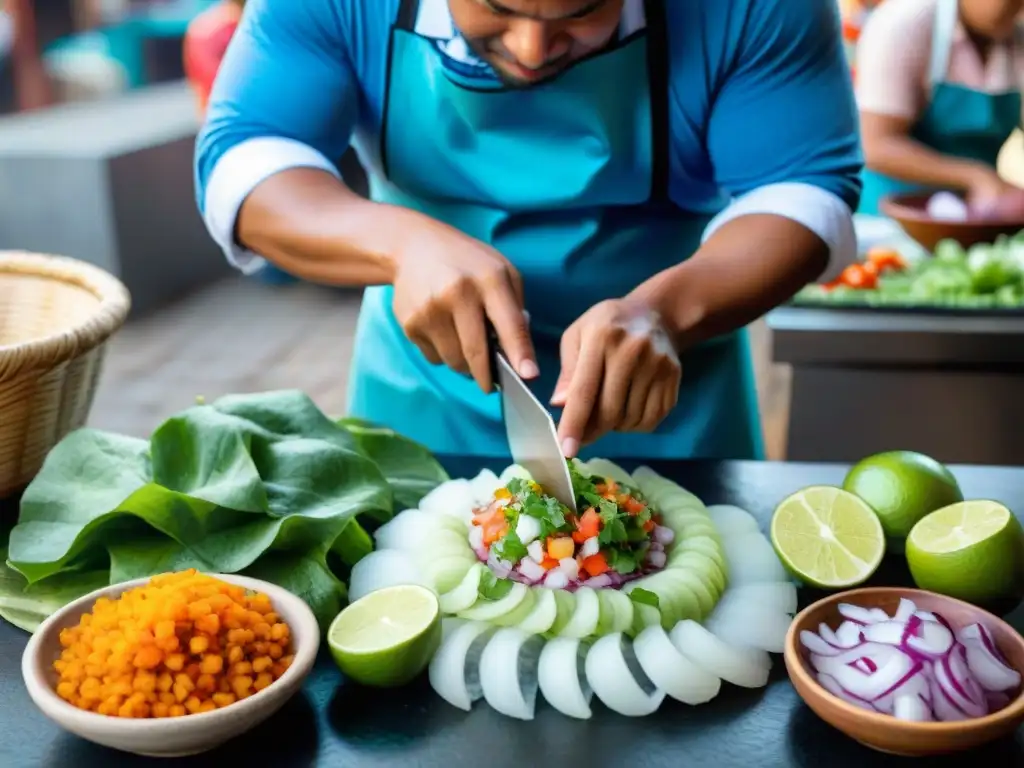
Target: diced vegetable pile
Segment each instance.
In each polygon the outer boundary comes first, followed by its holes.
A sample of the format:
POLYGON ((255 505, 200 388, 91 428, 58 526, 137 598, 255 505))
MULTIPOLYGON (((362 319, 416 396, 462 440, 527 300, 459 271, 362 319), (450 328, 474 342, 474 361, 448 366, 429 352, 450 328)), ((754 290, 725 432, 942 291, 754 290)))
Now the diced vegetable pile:
POLYGON ((926 307, 978 309, 1024 309, 1024 231, 1012 237, 1001 237, 993 244, 977 244, 966 250, 954 240, 944 240, 937 245, 934 256, 908 266, 895 251, 882 248, 870 250, 864 263, 848 266, 836 281, 807 286, 796 295, 793 303, 803 305, 859 305, 885 307, 926 307))
POLYGON ((546 495, 536 483, 523 478, 514 478, 495 491, 493 500, 473 515, 468 541, 481 561, 485 561, 495 574, 531 585, 541 583, 549 587, 573 590, 582 585, 594 588, 617 586, 664 567, 666 563, 665 546, 674 540, 674 531, 660 524, 661 517, 653 512, 638 490, 623 487, 612 478, 591 478, 580 473, 574 464, 570 463, 572 482, 580 514, 575 516, 555 498, 546 495))
POLYGON ((7 545, 0 539, 0 617, 32 632, 45 617, 82 595, 109 584, 192 568, 207 572, 243 574, 275 583, 304 598, 325 628, 345 602, 344 582, 350 567, 372 549, 371 526, 390 520, 395 511, 416 506, 424 495, 448 477, 428 450, 388 430, 353 420, 332 421, 302 392, 282 391, 224 397, 210 404, 198 404, 165 421, 147 440, 86 428, 69 434, 49 454, 40 472, 23 494, 19 517, 7 545))
POLYGON ((77 708, 105 715, 129 718, 177 717, 225 708, 272 685, 290 666, 292 659, 290 627, 274 612, 270 598, 262 593, 248 594, 244 588, 206 575, 190 571, 156 576, 145 585, 128 590, 117 599, 100 598, 78 623, 60 632, 61 656, 52 666, 58 675, 56 693, 77 708))
POLYGON ((1021 676, 1001 656, 988 629, 978 622, 957 630, 944 616, 919 609, 911 600, 903 599, 891 618, 884 610, 845 603, 838 606, 843 620, 835 630, 822 623, 817 633, 804 630, 800 637, 822 686, 834 695, 855 706, 912 721, 956 721, 985 716, 1006 706, 1021 687, 1021 676))

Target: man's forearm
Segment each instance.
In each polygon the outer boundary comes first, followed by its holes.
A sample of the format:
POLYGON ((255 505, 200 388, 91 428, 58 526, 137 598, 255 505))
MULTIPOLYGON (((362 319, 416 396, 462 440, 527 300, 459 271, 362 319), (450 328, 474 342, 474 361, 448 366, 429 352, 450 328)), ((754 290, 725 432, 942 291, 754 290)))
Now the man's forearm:
POLYGON ((684 350, 708 339, 742 328, 790 298, 805 285, 819 276, 827 265, 830 250, 821 238, 799 223, 778 215, 752 214, 736 218, 722 225, 691 258, 655 276, 637 288, 631 295, 649 304, 659 314, 673 336, 678 349, 684 350))
POLYGON ((236 238, 240 244, 301 279, 331 285, 361 286, 387 284, 393 281, 395 255, 403 251, 406 234, 422 215, 396 207, 371 202, 350 191, 338 178, 327 172, 310 168, 296 168, 280 172, 262 182, 246 199, 240 210, 236 226, 236 238))

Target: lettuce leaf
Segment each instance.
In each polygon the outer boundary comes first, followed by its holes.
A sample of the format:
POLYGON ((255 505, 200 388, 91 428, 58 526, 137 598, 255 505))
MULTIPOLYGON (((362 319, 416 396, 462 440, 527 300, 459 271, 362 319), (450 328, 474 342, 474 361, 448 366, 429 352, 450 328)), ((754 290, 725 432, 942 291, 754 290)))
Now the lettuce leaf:
POLYGON ((8 565, 0 576, 0 616, 7 595, 10 613, 28 609, 15 623, 25 624, 99 585, 192 567, 211 572, 269 574, 272 580, 309 599, 318 617, 331 619, 344 600, 344 586, 329 569, 326 553, 331 550, 348 567, 373 548, 367 530, 390 519, 397 507, 413 506, 448 475, 427 450, 389 430, 356 420, 332 421, 301 391, 225 396, 211 404, 199 404, 163 422, 147 441, 86 428, 71 433, 54 448, 22 498, 19 518, 9 537, 8 565), (89 571, 89 588, 69 597, 59 577, 82 569, 83 561, 110 563, 89 571), (32 595, 39 603, 37 610, 18 602, 32 595))

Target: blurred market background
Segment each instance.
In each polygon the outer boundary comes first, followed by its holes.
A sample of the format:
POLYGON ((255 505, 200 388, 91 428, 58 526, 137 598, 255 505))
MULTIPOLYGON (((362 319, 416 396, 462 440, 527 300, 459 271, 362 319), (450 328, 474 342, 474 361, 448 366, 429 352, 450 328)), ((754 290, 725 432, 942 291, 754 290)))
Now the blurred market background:
MULTIPOLYGON (((300 285, 274 285, 233 274, 206 234, 194 205, 191 164, 193 144, 199 121, 198 98, 185 79, 183 40, 194 19, 217 4, 210 0, 0 0, 0 248, 67 255, 96 264, 120 276, 134 296, 131 321, 114 339, 90 422, 95 426, 140 436, 199 396, 296 386, 306 391, 328 412, 342 412, 359 293, 300 285)), ((769 458, 843 460, 818 433, 796 448, 790 443, 792 361, 814 372, 822 350, 847 328, 817 320, 813 312, 783 317, 790 340, 774 347, 770 320, 753 326, 758 386, 769 458)), ((871 404, 857 403, 823 379, 810 380, 819 409, 854 410, 871 430, 871 404)), ((1024 183, 1024 145, 1018 133, 1004 151, 1003 173, 1024 183)), ((928 375, 927 366, 956 368, 956 360, 921 363, 908 375, 928 375)), ((856 13, 847 8, 846 41, 852 45, 856 35, 856 13)), ((359 186, 359 168, 350 162, 346 177, 359 186)), ((868 454, 867 447, 852 440, 848 450, 868 454)), ((906 343, 930 344, 923 332, 906 343)), ((797 397, 811 397, 804 386, 797 397)))

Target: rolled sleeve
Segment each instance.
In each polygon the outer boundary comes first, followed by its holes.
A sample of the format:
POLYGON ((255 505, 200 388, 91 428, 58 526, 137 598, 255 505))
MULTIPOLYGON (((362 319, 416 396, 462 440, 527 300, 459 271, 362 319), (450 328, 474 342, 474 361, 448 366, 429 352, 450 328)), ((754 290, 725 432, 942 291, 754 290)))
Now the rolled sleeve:
POLYGON ((238 213, 247 196, 268 177, 293 167, 315 167, 338 175, 337 165, 349 144, 358 111, 358 84, 348 59, 344 23, 334 3, 323 0, 250 0, 240 25, 229 46, 211 94, 207 119, 198 137, 195 158, 197 203, 212 237, 221 246, 230 262, 245 272, 256 271, 264 261, 236 242, 235 229, 238 213))
POLYGON ((843 202, 850 216, 859 202, 863 161, 851 81, 841 42, 838 4, 819 0, 748 0, 741 16, 730 39, 732 64, 719 86, 708 125, 708 150, 717 183, 736 199, 772 185, 797 184, 816 188, 843 202))

